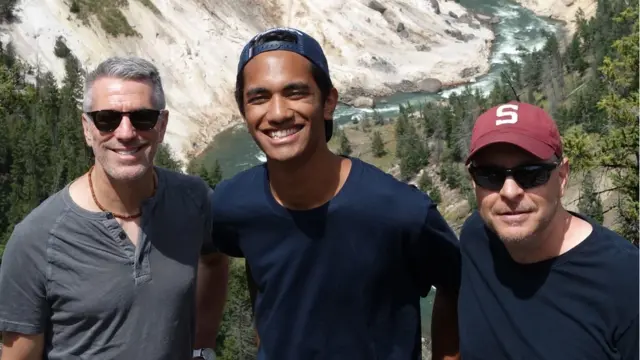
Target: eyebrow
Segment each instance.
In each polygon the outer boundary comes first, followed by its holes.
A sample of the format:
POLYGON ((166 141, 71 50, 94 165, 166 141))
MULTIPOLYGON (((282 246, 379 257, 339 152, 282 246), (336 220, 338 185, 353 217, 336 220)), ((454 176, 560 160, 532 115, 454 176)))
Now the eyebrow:
POLYGON ((297 90, 308 91, 310 90, 310 86, 307 84, 303 82, 295 82, 287 84, 284 88, 283 91, 288 91, 297 90))
MULTIPOLYGON (((283 88, 283 92, 294 91, 296 90, 301 91, 310 91, 310 86, 303 82, 293 82, 288 84, 283 88)), ((270 91, 263 87, 256 87, 248 90, 245 97, 249 97, 263 93, 267 93, 270 91)))

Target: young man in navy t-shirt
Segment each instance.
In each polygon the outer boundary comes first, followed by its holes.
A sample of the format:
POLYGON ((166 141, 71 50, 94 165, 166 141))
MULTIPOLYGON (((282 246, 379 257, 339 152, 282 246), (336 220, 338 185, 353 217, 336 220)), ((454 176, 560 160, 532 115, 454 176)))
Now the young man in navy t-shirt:
POLYGON ((569 176, 568 158, 563 157, 561 139, 555 123, 543 109, 526 103, 511 102, 490 109, 478 118, 473 129, 469 156, 467 162, 474 183, 478 209, 464 224, 460 237, 462 256, 462 274, 459 306, 461 359, 589 360, 638 359, 638 322, 639 264, 638 247, 583 215, 565 210, 561 202, 569 176))
POLYGON ((455 359, 458 347, 456 310, 460 260, 458 240, 427 195, 360 160, 333 154, 327 145, 333 127, 332 119, 339 95, 331 82, 326 58, 316 40, 296 29, 280 28, 258 34, 243 49, 238 68, 236 98, 250 134, 267 157, 267 163, 249 169, 218 185, 213 196, 214 240, 221 250, 233 256, 246 258, 257 290, 255 321, 260 340, 258 360, 362 359, 419 360, 421 351, 420 301, 434 285, 437 289, 432 329, 434 359, 455 359))

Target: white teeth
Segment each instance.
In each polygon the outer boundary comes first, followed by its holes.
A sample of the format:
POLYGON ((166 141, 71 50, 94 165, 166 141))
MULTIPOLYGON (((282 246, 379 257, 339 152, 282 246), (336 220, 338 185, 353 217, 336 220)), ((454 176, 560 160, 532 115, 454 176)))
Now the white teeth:
POLYGON ((296 127, 292 128, 291 128, 283 130, 270 131, 268 134, 270 137, 276 139, 285 137, 294 134, 300 130, 296 127))
POLYGON ((134 154, 139 150, 135 149, 137 150, 127 151, 116 151, 118 154, 123 155, 132 155, 134 154))

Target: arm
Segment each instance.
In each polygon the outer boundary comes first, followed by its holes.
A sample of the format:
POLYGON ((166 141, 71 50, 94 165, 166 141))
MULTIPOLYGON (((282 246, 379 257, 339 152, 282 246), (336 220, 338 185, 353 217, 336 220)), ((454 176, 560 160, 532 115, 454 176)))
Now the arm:
POLYGON ((44 350, 44 329, 48 321, 49 307, 46 298, 46 249, 47 239, 41 236, 47 232, 41 230, 41 224, 26 224, 20 223, 15 228, 6 246, 0 268, 0 330, 3 336, 2 360, 19 360, 42 359, 44 350))
POLYGON ((197 283, 196 300, 196 323, 195 348, 215 348, 217 335, 223 315, 224 307, 226 300, 228 280, 228 271, 229 261, 227 256, 218 252, 202 255, 199 262, 197 283))
POLYGON ((461 261, 459 242, 455 234, 438 211, 435 204, 430 202, 427 215, 422 228, 421 235, 415 250, 415 266, 418 270, 421 293, 426 296, 432 285, 437 288, 432 313, 431 333, 432 347, 432 360, 446 360, 459 359, 459 339, 457 309, 457 302, 460 283, 461 261))
POLYGON ((457 292, 444 288, 437 290, 432 311, 431 333, 432 343, 432 359, 460 360, 457 312, 457 292))
POLYGON ((44 334, 32 335, 26 335, 18 333, 8 332, 3 332, 3 345, 0 360, 40 360, 42 357, 44 346, 44 334))
POLYGON ((255 337, 256 337, 256 344, 259 348, 260 340, 255 323, 255 307, 256 303, 257 287, 253 279, 251 271, 247 261, 245 261, 245 273, 247 280, 247 285, 249 292, 251 304, 253 320, 255 337))

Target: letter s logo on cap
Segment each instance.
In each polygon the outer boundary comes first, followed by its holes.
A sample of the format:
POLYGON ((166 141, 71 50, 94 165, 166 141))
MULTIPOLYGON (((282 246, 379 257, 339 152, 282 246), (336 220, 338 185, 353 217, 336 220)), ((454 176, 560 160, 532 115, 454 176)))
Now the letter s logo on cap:
POLYGON ((496 111, 496 115, 499 119, 496 119, 496 126, 507 124, 515 124, 518 120, 518 105, 514 104, 504 104, 499 106, 496 111), (508 115, 509 119, 500 119, 501 118, 507 117, 508 115))

